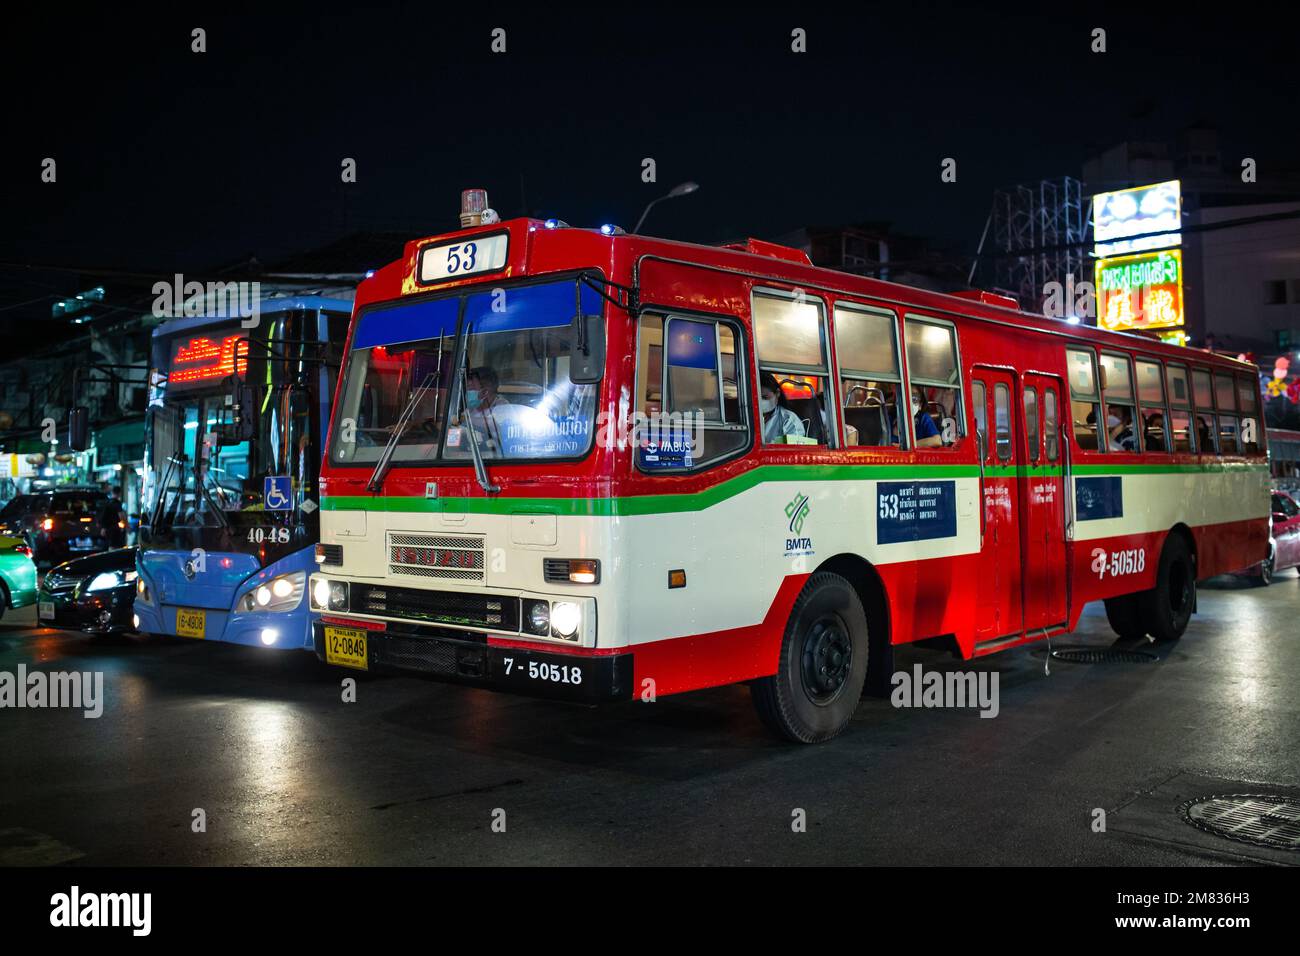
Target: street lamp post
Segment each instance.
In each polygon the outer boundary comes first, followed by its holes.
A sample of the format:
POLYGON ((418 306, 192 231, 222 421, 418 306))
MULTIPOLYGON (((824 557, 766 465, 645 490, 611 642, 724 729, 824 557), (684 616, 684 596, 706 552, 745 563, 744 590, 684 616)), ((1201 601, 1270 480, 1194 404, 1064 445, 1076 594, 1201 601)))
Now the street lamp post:
POLYGON ((674 186, 667 194, 656 199, 647 204, 633 230, 633 234, 640 234, 641 227, 652 208, 658 203, 668 199, 675 198, 691 194, 699 189, 699 184, 689 181, 674 186))

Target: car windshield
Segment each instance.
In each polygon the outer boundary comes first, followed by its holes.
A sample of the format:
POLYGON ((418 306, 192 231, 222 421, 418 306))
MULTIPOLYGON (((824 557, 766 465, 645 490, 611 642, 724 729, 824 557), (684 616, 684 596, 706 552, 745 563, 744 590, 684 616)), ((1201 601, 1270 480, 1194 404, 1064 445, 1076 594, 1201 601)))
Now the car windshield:
POLYGON ((358 320, 330 445, 332 460, 343 463, 376 463, 399 426, 392 462, 471 459, 469 427, 486 460, 519 460, 578 457, 590 449, 595 414, 596 385, 572 383, 569 376, 577 288, 581 289, 583 314, 600 315, 602 302, 596 292, 569 279, 386 307, 365 312, 358 320), (464 330, 464 358, 457 354, 457 329, 464 330))

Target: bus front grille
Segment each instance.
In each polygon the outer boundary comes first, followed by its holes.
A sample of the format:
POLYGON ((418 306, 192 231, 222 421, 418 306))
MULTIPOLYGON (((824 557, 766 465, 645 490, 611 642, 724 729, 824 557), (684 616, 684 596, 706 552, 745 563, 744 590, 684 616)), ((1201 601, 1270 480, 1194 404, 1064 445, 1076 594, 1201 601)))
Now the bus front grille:
POLYGON ((482 582, 484 578, 484 537, 473 535, 443 535, 408 533, 390 533, 388 539, 389 573, 429 578, 482 582))
POLYGON ((350 591, 350 610, 356 613, 382 615, 438 624, 481 627, 511 632, 518 631, 520 619, 520 598, 511 596, 482 595, 368 584, 354 584, 350 591))

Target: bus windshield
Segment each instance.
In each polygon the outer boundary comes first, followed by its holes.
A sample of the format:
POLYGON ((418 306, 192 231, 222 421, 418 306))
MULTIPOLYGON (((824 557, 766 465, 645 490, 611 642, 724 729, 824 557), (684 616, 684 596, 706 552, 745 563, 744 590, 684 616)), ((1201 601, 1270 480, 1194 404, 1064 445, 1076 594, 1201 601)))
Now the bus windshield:
MULTIPOLYGON (((183 332, 156 342, 155 366, 159 371, 151 392, 143 521, 146 543, 154 548, 194 546, 236 548, 243 542, 302 547, 316 533, 318 515, 299 506, 316 490, 321 378, 331 374, 322 361, 315 328, 316 312, 292 312, 261 317, 267 338, 256 337, 238 354, 250 356, 240 367, 242 384, 252 387, 254 435, 246 440, 221 439, 220 430, 232 422, 233 381, 230 376, 208 378, 189 374, 167 358, 182 355, 198 341, 229 343, 230 335, 183 332)), ((234 362, 214 363, 216 371, 230 371, 234 362)))
POLYGON ((392 462, 396 465, 421 461, 469 461, 472 436, 487 461, 571 458, 584 455, 591 445, 596 405, 596 385, 572 383, 569 376, 577 288, 581 289, 583 314, 596 315, 602 310, 599 294, 572 280, 496 289, 453 297, 398 304, 368 311, 358 318, 331 443, 332 461, 375 465, 396 433, 392 462))

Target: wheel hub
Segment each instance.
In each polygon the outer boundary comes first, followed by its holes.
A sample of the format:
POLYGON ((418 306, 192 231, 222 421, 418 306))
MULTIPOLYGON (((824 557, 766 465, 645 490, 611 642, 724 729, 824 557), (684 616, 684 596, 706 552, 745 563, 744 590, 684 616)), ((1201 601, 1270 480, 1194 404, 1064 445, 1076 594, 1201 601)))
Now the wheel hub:
POLYGON ((827 617, 817 620, 809 630, 804 643, 802 659, 802 673, 804 686, 810 697, 815 703, 825 703, 834 698, 847 681, 852 665, 852 642, 846 627, 835 617, 827 617))

